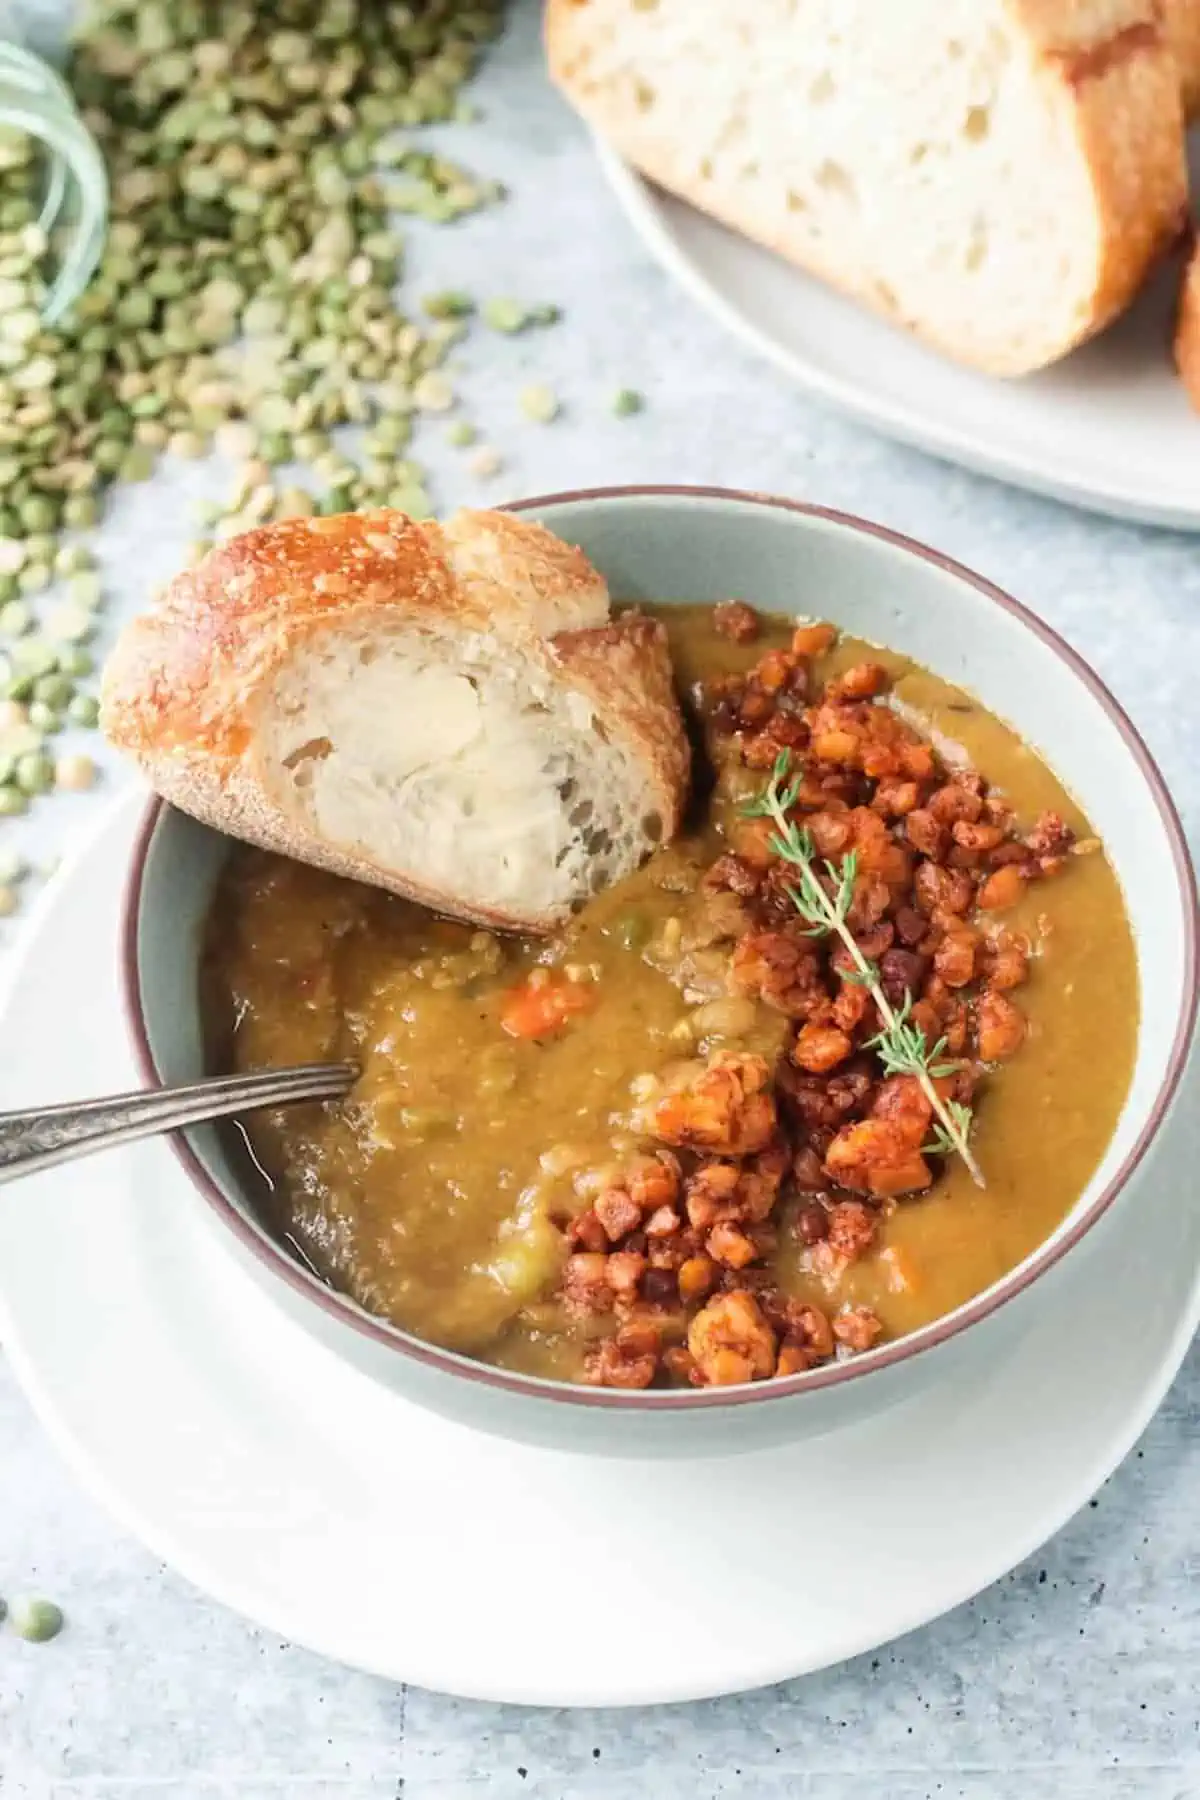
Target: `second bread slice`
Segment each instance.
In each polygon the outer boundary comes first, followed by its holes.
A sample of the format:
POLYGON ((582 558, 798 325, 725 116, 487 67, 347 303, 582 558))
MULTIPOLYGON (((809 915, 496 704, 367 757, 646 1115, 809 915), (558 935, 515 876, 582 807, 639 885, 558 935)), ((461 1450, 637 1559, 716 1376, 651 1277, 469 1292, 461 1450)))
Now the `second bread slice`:
MULTIPOLYGON (((1186 178, 1180 72, 1155 0, 737 0, 548 0, 546 31, 551 73, 585 118, 638 169, 719 219, 836 285, 965 363, 1006 376, 1032 371, 1061 357, 1124 310, 1156 258, 1179 234, 1185 214, 1186 178)), ((1176 0, 1181 31, 1191 0, 1176 0)))

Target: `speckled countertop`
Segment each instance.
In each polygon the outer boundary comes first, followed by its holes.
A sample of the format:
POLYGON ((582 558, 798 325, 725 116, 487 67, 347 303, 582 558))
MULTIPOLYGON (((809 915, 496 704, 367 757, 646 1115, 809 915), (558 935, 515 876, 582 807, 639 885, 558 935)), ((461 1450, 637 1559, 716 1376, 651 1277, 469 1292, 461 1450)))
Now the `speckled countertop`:
MULTIPOLYGON (((6 1800, 464 1800, 697 1800, 736 1795, 761 1800, 1179 1800, 1200 1794, 1200 1536, 1200 1359, 1193 1355, 1139 1449, 1084 1512, 1030 1563, 950 1617, 868 1658, 779 1689, 689 1708, 629 1713, 539 1713, 453 1701, 346 1672, 257 1631, 192 1590, 119 1532, 63 1470, 0 1361, 0 1589, 34 1586, 65 1604, 71 1627, 44 1649, 0 1639, 0 1796, 6 1800)), ((1085 653, 1130 710, 1164 768, 1194 836, 1200 821, 1200 540, 1138 531, 1005 490, 892 446, 816 408, 724 338, 651 264, 610 199, 580 131, 541 83, 535 55, 535 7, 526 3, 480 84, 486 118, 463 153, 511 185, 510 205, 459 229, 421 237, 414 250, 420 287, 463 286, 561 303, 564 325, 530 339, 478 341, 462 384, 486 433, 506 450, 506 470, 489 488, 470 482, 435 433, 420 450, 436 473, 439 505, 628 480, 709 482, 775 490, 861 512, 946 548, 1031 603, 1085 653), (549 429, 517 423, 516 390, 535 375, 560 390, 565 416, 549 429), (610 417, 611 392, 627 384, 647 393, 648 411, 632 422, 610 417)), ((121 497, 101 538, 109 580, 123 610, 139 606, 190 536, 186 499, 205 490, 206 474, 193 468, 121 497)), ((52 806, 24 832, 34 854, 63 853, 97 800, 52 806)))

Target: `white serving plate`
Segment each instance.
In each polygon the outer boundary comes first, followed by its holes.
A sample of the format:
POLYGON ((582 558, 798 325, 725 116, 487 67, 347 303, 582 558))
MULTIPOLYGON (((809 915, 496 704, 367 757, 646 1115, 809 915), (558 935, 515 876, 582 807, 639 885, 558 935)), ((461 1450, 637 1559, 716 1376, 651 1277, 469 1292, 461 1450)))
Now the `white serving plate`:
MULTIPOLYGON (((1083 1504, 1135 1443, 1166 1391, 1200 1319, 1200 1210, 1182 1203, 1200 1156, 1196 1070, 1165 1127, 1159 1179, 1113 1207, 1060 1270, 1057 1294, 995 1366, 963 1370, 877 1419, 809 1443, 719 1460, 647 1463, 587 1458, 517 1446, 453 1425, 403 1400, 328 1353, 266 1299, 232 1256, 165 1146, 144 1143, 7 1188, 0 1211, 0 1334, 14 1370, 70 1467, 124 1525, 196 1585, 265 1627, 341 1662, 461 1696, 544 1705, 624 1705, 702 1698, 795 1676, 875 1647, 962 1602, 1032 1553, 1083 1504), (1138 1330, 1113 1330, 1112 1295, 1138 1330)), ((2 1068, 0 1106, 111 1091, 133 1079, 116 982, 119 897, 142 802, 123 801, 44 896, 25 938, 0 1016, 3 1041, 23 1049, 2 1068)))
POLYGON ((886 434, 961 465, 1099 512, 1163 526, 1200 531, 1200 414, 1191 409, 1169 357, 1177 268, 1164 268, 1130 312, 1102 336, 1048 371, 1016 381, 1002 381, 961 368, 817 281, 644 180, 605 145, 597 144, 601 164, 632 223, 661 264, 726 327, 812 394, 886 434))

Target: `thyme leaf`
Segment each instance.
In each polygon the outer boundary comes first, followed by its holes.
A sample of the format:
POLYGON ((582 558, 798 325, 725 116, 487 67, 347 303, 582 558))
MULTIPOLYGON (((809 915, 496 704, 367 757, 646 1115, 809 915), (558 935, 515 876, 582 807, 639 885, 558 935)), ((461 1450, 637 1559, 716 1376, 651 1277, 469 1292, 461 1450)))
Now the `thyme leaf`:
POLYGON ((792 771, 791 754, 785 751, 778 756, 766 789, 740 809, 744 817, 769 819, 776 829, 768 843, 774 854, 797 871, 797 880, 784 889, 808 927, 806 935, 821 937, 837 934, 847 949, 855 966, 846 978, 868 989, 883 1023, 880 1032, 870 1040, 887 1075, 910 1075, 918 1081, 937 1120, 928 1150, 961 1156, 977 1186, 987 1185, 968 1141, 973 1117, 970 1107, 940 1096, 934 1083, 955 1073, 960 1065, 948 1055, 944 1036, 930 1046, 920 1026, 911 1017, 911 993, 897 1010, 888 1002, 877 966, 863 955, 847 924, 858 868, 857 853, 849 852, 838 866, 828 859, 822 860, 823 880, 818 873, 816 852, 811 833, 789 817, 802 786, 803 770, 792 771))
MULTIPOLYGON (((930 1140, 922 1146, 923 1154, 938 1154, 947 1155, 956 1153, 957 1145, 951 1138, 945 1128, 940 1123, 935 1126, 930 1140)), ((972 1108, 952 1100, 946 1103, 947 1109, 963 1137, 969 1133, 973 1120, 972 1108)))

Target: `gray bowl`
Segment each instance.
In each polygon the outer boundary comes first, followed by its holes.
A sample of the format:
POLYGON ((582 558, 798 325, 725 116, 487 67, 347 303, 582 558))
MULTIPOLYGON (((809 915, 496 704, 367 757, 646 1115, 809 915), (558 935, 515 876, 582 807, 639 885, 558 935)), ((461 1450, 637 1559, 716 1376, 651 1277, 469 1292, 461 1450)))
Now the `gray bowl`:
MULTIPOLYGON (((922 1330, 855 1359, 790 1378, 732 1389, 635 1393, 576 1387, 510 1374, 429 1345, 369 1314, 324 1284, 262 1226, 221 1135, 211 1127, 192 1130, 173 1140, 176 1153, 222 1240, 298 1325, 403 1397, 490 1432, 562 1449, 622 1454, 719 1454, 822 1433, 895 1405, 969 1360, 1002 1355, 1005 1334, 1054 1295, 1053 1269, 1077 1247, 1121 1194, 1129 1206, 1160 1164, 1162 1130, 1191 1047, 1197 1004, 1196 884, 1179 820, 1157 769, 1126 715, 1094 674, 1056 634, 1007 595, 955 563, 888 530, 846 516, 769 497, 701 489, 644 488, 561 495, 529 501, 517 508, 584 548, 620 600, 713 602, 736 595, 772 611, 828 618, 855 635, 901 651, 974 694, 1039 750, 1089 814, 1121 879, 1137 946, 1143 1002, 1138 1051, 1130 1094, 1102 1164, 1060 1228, 1014 1270, 969 1302, 922 1330)), ((136 1052, 147 1081, 189 1080, 203 1071, 197 971, 202 926, 229 843, 221 836, 155 801, 135 849, 129 877, 123 952, 125 993, 136 1052)))

